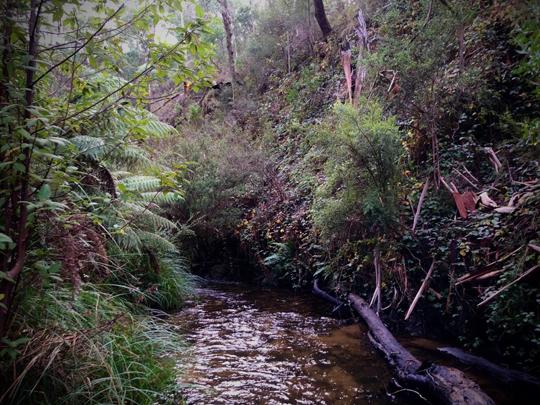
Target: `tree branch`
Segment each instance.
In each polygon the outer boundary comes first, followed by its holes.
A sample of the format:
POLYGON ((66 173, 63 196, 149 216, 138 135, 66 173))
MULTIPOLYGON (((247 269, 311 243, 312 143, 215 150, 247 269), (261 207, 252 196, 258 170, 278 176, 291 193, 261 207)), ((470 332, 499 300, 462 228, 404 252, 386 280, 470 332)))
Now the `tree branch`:
POLYGON ((63 64, 78 53, 83 49, 91 42, 94 37, 98 35, 100 31, 104 28, 107 23, 111 20, 124 8, 125 4, 122 4, 112 15, 105 19, 98 29, 78 48, 69 55, 59 62, 50 67, 49 69, 39 76, 36 80, 32 82, 32 86, 34 86, 51 72, 55 69, 63 64))

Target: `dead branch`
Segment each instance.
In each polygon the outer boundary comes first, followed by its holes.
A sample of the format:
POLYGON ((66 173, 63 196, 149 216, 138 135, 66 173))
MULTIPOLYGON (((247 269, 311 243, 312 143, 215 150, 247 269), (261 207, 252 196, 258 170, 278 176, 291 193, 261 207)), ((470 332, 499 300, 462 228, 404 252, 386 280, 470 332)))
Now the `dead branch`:
POLYGON ((428 176, 425 183, 421 193, 416 211, 413 222, 412 231, 413 232, 414 232, 419 218, 420 216, 421 209, 426 195, 429 188, 429 178, 428 176))
POLYGON ((480 182, 467 168, 462 162, 461 165, 461 166, 467 175, 473 180, 477 183, 481 183, 480 182))
POLYGON ((320 288, 318 284, 318 279, 314 279, 313 285, 312 292, 316 295, 332 303, 337 306, 339 306, 343 305, 343 302, 342 302, 333 296, 329 294, 320 288))
POLYGON ((367 28, 365 20, 363 13, 361 9, 359 9, 357 18, 358 26, 356 32, 358 39, 358 54, 356 68, 354 95, 353 104, 356 105, 358 104, 359 98, 362 91, 362 87, 367 73, 367 69, 363 64, 364 53, 366 50, 369 51, 369 45, 367 28))
POLYGON ((458 170, 459 169, 454 168, 453 171, 466 181, 466 182, 474 188, 478 190, 480 188, 475 184, 471 181, 471 180, 458 170))
POLYGON ((437 348, 438 351, 446 354, 456 359, 464 364, 486 372, 498 381, 514 388, 536 390, 540 389, 540 380, 537 378, 523 372, 502 367, 486 359, 466 352, 459 348, 447 347, 437 348))
POLYGON ((347 89, 350 103, 353 103, 352 81, 351 57, 352 57, 350 49, 341 52, 341 62, 343 67, 347 85, 347 89))
POLYGON ((513 281, 503 287, 489 296, 489 297, 480 302, 477 306, 478 307, 484 306, 485 305, 490 302, 502 293, 515 284, 524 278, 531 274, 539 268, 540 268, 540 265, 536 265, 522 274, 517 278, 513 281))
POLYGON ((380 251, 377 247, 374 252, 374 264, 376 280, 376 286, 372 298, 370 302, 370 307, 377 301, 376 311, 377 315, 381 309, 381 282, 382 276, 381 278, 380 257, 380 251))
POLYGON ((428 282, 434 270, 436 262, 434 258, 426 276, 423 281, 406 314, 404 320, 408 320, 413 311, 422 295, 428 284, 428 282))
POLYGON ((494 167, 496 173, 500 173, 499 172, 502 167, 502 164, 498 158, 493 148, 489 147, 485 147, 484 150, 488 155, 490 161, 494 167))

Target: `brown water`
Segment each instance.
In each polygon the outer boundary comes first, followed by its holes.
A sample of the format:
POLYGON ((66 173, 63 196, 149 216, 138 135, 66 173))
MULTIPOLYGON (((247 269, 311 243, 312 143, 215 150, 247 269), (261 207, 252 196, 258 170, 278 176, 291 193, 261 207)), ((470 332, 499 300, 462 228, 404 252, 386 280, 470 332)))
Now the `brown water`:
POLYGON ((246 287, 221 286, 199 289, 197 299, 189 303, 184 310, 174 315, 171 321, 179 326, 190 346, 188 353, 179 363, 182 394, 188 404, 390 404, 386 391, 391 376, 387 366, 372 348, 363 329, 358 325, 344 325, 334 319, 327 317, 330 312, 318 299, 309 295, 298 295, 288 291, 252 289, 246 287))

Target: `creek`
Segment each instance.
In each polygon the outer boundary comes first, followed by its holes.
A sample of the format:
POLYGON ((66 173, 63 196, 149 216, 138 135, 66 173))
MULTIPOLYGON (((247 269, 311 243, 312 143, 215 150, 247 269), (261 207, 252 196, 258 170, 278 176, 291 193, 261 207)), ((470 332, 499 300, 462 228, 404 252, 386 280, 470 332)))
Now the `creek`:
POLYGON ((386 392, 391 375, 385 363, 372 348, 362 325, 348 325, 327 316, 331 313, 327 306, 311 295, 277 290, 228 285, 198 289, 197 298, 187 304, 185 309, 172 316, 171 322, 178 325, 189 345, 187 353, 179 362, 182 395, 188 404, 384 404, 390 402, 386 392))
MULTIPOLYGON (((181 398, 188 404, 269 404, 374 404, 421 403, 415 395, 407 397, 390 395, 400 390, 390 384, 392 377, 390 369, 373 347, 367 335, 367 328, 362 324, 330 318, 332 308, 313 294, 276 289, 267 289, 245 285, 218 283, 197 289, 195 298, 187 302, 183 310, 169 316, 168 320, 182 335, 187 344, 184 355, 178 359, 178 380, 181 398)), ((517 397, 523 405, 535 402, 526 395, 509 392, 482 374, 441 356, 435 350, 444 344, 427 339, 407 337, 398 340, 421 360, 460 368, 476 381, 499 404, 514 404, 517 397)))

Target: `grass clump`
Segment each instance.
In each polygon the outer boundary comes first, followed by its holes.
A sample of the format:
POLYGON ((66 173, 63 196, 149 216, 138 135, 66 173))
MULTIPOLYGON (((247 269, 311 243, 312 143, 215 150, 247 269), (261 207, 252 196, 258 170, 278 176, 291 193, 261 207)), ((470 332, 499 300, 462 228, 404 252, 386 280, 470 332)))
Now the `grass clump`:
POLYGON ((13 373, 17 376, 10 383, 4 378, 2 403, 26 404, 41 403, 70 404, 83 403, 150 404, 171 390, 175 382, 174 355, 183 347, 177 334, 167 325, 144 314, 141 309, 125 300, 122 296, 107 292, 108 286, 85 284, 75 298, 70 288, 50 288, 39 291, 35 290, 26 297, 16 319, 20 334, 28 337, 13 365, 13 373))

